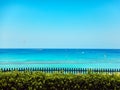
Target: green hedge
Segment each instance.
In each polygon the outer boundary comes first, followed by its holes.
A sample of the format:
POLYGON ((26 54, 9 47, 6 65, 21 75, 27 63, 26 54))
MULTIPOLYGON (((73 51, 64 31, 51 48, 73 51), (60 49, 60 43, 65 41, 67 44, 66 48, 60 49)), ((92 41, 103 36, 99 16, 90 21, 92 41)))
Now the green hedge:
POLYGON ((28 71, 21 72, 17 71, 12 71, 8 72, 0 72, 0 90, 120 90, 120 75, 119 73, 113 74, 107 74, 103 73, 99 74, 95 73, 94 74, 90 73, 86 74, 73 74, 55 73, 45 73, 37 71, 34 72, 28 71))

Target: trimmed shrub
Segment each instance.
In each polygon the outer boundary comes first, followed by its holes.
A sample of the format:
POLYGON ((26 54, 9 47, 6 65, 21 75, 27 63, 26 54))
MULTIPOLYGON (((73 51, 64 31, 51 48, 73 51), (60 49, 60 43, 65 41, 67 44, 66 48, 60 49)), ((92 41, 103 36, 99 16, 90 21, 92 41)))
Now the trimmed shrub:
POLYGON ((98 74, 96 73, 80 74, 76 74, 66 73, 68 74, 60 73, 46 73, 38 71, 33 71, 35 72, 29 71, 22 71, 24 72, 16 71, 11 71, 9 72, 0 72, 0 90, 120 90, 120 75, 119 73, 109 74, 102 73, 98 74))

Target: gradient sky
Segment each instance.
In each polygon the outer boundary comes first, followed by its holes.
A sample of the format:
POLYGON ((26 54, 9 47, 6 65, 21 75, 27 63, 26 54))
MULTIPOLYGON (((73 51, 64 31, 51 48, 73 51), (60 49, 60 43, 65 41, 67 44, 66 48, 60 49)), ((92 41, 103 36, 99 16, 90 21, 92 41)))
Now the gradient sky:
POLYGON ((120 48, 120 0, 0 0, 0 48, 120 48))

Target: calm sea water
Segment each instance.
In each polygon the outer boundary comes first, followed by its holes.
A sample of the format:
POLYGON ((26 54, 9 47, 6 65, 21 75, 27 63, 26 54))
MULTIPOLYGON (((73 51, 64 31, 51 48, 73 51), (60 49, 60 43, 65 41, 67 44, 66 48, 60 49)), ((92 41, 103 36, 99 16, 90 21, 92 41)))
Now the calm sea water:
POLYGON ((2 65, 21 64, 19 65, 27 64, 32 65, 36 65, 36 66, 40 64, 44 65, 54 65, 56 66, 61 65, 63 66, 67 64, 72 65, 77 65, 85 67, 96 67, 101 66, 99 67, 104 67, 108 65, 110 67, 120 67, 120 50, 118 49, 0 49, 0 64, 2 65), (90 66, 91 65, 93 66, 90 66))

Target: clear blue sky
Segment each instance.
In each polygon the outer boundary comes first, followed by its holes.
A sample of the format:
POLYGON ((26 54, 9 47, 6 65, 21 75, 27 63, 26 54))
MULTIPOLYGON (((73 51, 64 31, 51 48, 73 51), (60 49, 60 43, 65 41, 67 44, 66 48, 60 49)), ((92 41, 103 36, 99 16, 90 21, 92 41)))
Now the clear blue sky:
POLYGON ((120 48, 120 0, 0 0, 0 48, 120 48))

